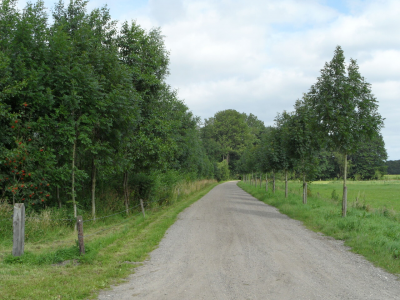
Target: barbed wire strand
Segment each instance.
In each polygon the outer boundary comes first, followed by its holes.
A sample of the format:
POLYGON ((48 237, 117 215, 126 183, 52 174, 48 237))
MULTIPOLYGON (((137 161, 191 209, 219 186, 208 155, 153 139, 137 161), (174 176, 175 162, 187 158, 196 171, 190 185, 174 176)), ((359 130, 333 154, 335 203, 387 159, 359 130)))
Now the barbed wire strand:
MULTIPOLYGON (((85 238, 88 238, 97 234, 114 228, 120 225, 129 221, 133 218, 143 213, 141 212, 137 212, 139 213, 130 216, 126 219, 123 221, 113 225, 113 226, 103 229, 97 231, 93 233, 86 235, 82 236, 85 238)), ((73 240, 57 241, 52 241, 51 246, 63 244, 76 242, 77 239, 74 238, 73 240)), ((167 197, 160 199, 156 200, 143 202, 143 204, 147 204, 162 201, 168 198, 169 197, 167 197)), ((101 219, 110 217, 119 214, 123 212, 126 212, 126 209, 122 211, 117 213, 102 217, 95 219, 101 219)), ((66 221, 75 221, 75 219, 48 219, 46 220, 66 221)), ((35 219, 44 220, 46 219, 41 218, 37 218, 27 217, 27 219, 35 219)), ((136 208, 140 206, 140 204, 137 205, 132 207, 127 210, 130 210, 136 208)), ((93 219, 89 219, 91 220, 86 220, 83 222, 88 221, 93 221, 93 219)), ((29 241, 25 246, 29 246, 29 241)), ((8 219, 0 219, 1 220, 10 220, 8 219)), ((3 254, 7 254, 7 252, 3 252, 3 254)), ((12 216, 9 218, 11 219, 14 217, 12 216)))
POLYGON ((124 223, 128 223, 126 222, 131 221, 132 218, 137 216, 143 213, 141 212, 140 212, 136 214, 131 216, 123 221, 113 225, 113 226, 99 230, 93 233, 88 234, 83 236, 85 238, 87 238, 94 235, 98 234, 98 233, 112 229, 124 223))
MULTIPOLYGON (((110 215, 96 218, 83 220, 83 222, 95 221, 96 220, 103 219, 119 214, 123 213, 127 211, 127 209, 126 209, 124 209, 124 210, 110 215)), ((128 210, 130 210, 139 206, 141 205, 139 204, 130 208, 129 207, 128 210)))

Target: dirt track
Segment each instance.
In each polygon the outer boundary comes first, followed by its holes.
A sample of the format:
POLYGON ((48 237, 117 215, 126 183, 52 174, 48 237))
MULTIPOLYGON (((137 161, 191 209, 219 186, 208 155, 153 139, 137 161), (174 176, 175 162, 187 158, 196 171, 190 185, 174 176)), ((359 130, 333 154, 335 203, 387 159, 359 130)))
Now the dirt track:
POLYGON ((216 187, 200 200, 180 214, 178 221, 170 228, 157 249, 152 252, 150 260, 136 269, 136 273, 129 277, 129 281, 110 290, 101 292, 99 299, 169 299, 174 300, 221 299, 280 299, 363 299, 400 299, 400 284, 396 277, 374 267, 363 258, 348 251, 342 242, 331 239, 305 229, 300 223, 281 214, 274 208, 260 202, 236 186, 236 182, 228 182, 216 187))

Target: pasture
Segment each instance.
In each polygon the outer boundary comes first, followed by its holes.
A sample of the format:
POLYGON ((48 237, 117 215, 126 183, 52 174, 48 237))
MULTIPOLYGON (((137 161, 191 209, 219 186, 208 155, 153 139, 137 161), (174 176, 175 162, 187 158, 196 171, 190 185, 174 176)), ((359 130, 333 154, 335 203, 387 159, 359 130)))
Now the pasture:
MULTIPOLYGON (((398 212, 400 212, 400 180, 379 180, 375 181, 347 181, 348 197, 348 205, 365 205, 367 209, 384 209, 384 208, 398 212)), ((313 196, 319 196, 326 199, 341 200, 343 191, 343 181, 316 181, 308 185, 313 196), (337 199, 331 194, 336 194, 337 199)), ((298 189, 302 190, 302 183, 292 182, 292 188, 298 185, 298 189)))

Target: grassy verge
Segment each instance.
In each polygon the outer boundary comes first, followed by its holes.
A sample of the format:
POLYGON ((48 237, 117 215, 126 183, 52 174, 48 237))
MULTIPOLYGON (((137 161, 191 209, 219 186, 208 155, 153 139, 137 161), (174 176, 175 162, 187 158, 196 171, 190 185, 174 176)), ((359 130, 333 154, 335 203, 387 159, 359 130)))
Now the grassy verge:
POLYGON ((71 245, 66 246, 58 245, 63 241, 49 241, 40 245, 38 250, 33 244, 30 250, 20 258, 13 258, 9 255, 4 255, 0 265, 0 299, 85 299, 95 297, 98 290, 120 281, 132 272, 133 268, 147 257, 148 253, 155 249, 167 230, 175 221, 178 214, 207 193, 218 184, 213 182, 205 185, 201 190, 190 193, 181 190, 181 198, 167 206, 155 206, 146 212, 146 218, 138 214, 125 219, 118 223, 106 225, 99 229, 104 230, 91 236, 86 240, 85 245, 88 251, 84 256, 77 255, 77 246, 71 245), (53 264, 54 261, 60 261, 60 257, 70 260, 63 263, 53 264))
MULTIPOLYGON (((385 208, 399 212, 400 212, 400 180, 376 180, 372 181, 347 181, 348 191, 348 198, 349 202, 354 202, 358 197, 358 202, 372 209, 380 209, 385 208)), ((332 198, 332 192, 336 194, 338 199, 341 199, 343 187, 343 181, 315 181, 310 186, 312 193, 316 195, 318 194, 324 198, 332 198)), ((295 186, 302 190, 302 184, 297 182, 290 185, 295 186)))
POLYGON ((351 247, 352 251, 362 255, 377 266, 381 267, 394 274, 400 274, 400 225, 397 213, 393 215, 388 210, 375 210, 367 211, 364 206, 359 206, 353 205, 348 208, 348 215, 345 219, 341 217, 341 202, 314 196, 308 198, 308 203, 303 206, 301 196, 297 193, 291 193, 285 199, 282 183, 278 184, 279 189, 273 195, 271 189, 265 193, 265 183, 261 188, 252 186, 242 182, 237 185, 256 198, 270 205, 277 207, 279 211, 294 219, 302 221, 307 228, 345 241, 346 246, 351 247))

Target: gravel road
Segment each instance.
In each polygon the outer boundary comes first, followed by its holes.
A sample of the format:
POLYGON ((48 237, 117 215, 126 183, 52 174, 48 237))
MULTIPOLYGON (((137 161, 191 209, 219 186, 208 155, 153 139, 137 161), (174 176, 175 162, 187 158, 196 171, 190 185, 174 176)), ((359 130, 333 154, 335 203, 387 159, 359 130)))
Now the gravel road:
POLYGON ((196 299, 238 299, 242 300, 251 299, 319 299, 372 299, 376 300, 400 299, 400 285, 397 277, 375 267, 360 256, 350 252, 341 242, 307 230, 301 223, 281 214, 274 208, 259 201, 237 187, 236 182, 229 182, 217 186, 205 196, 179 215, 178 221, 170 228, 157 249, 152 252, 149 260, 135 270, 126 283, 101 292, 99 299, 152 299, 156 300, 167 299, 179 300, 196 299))

